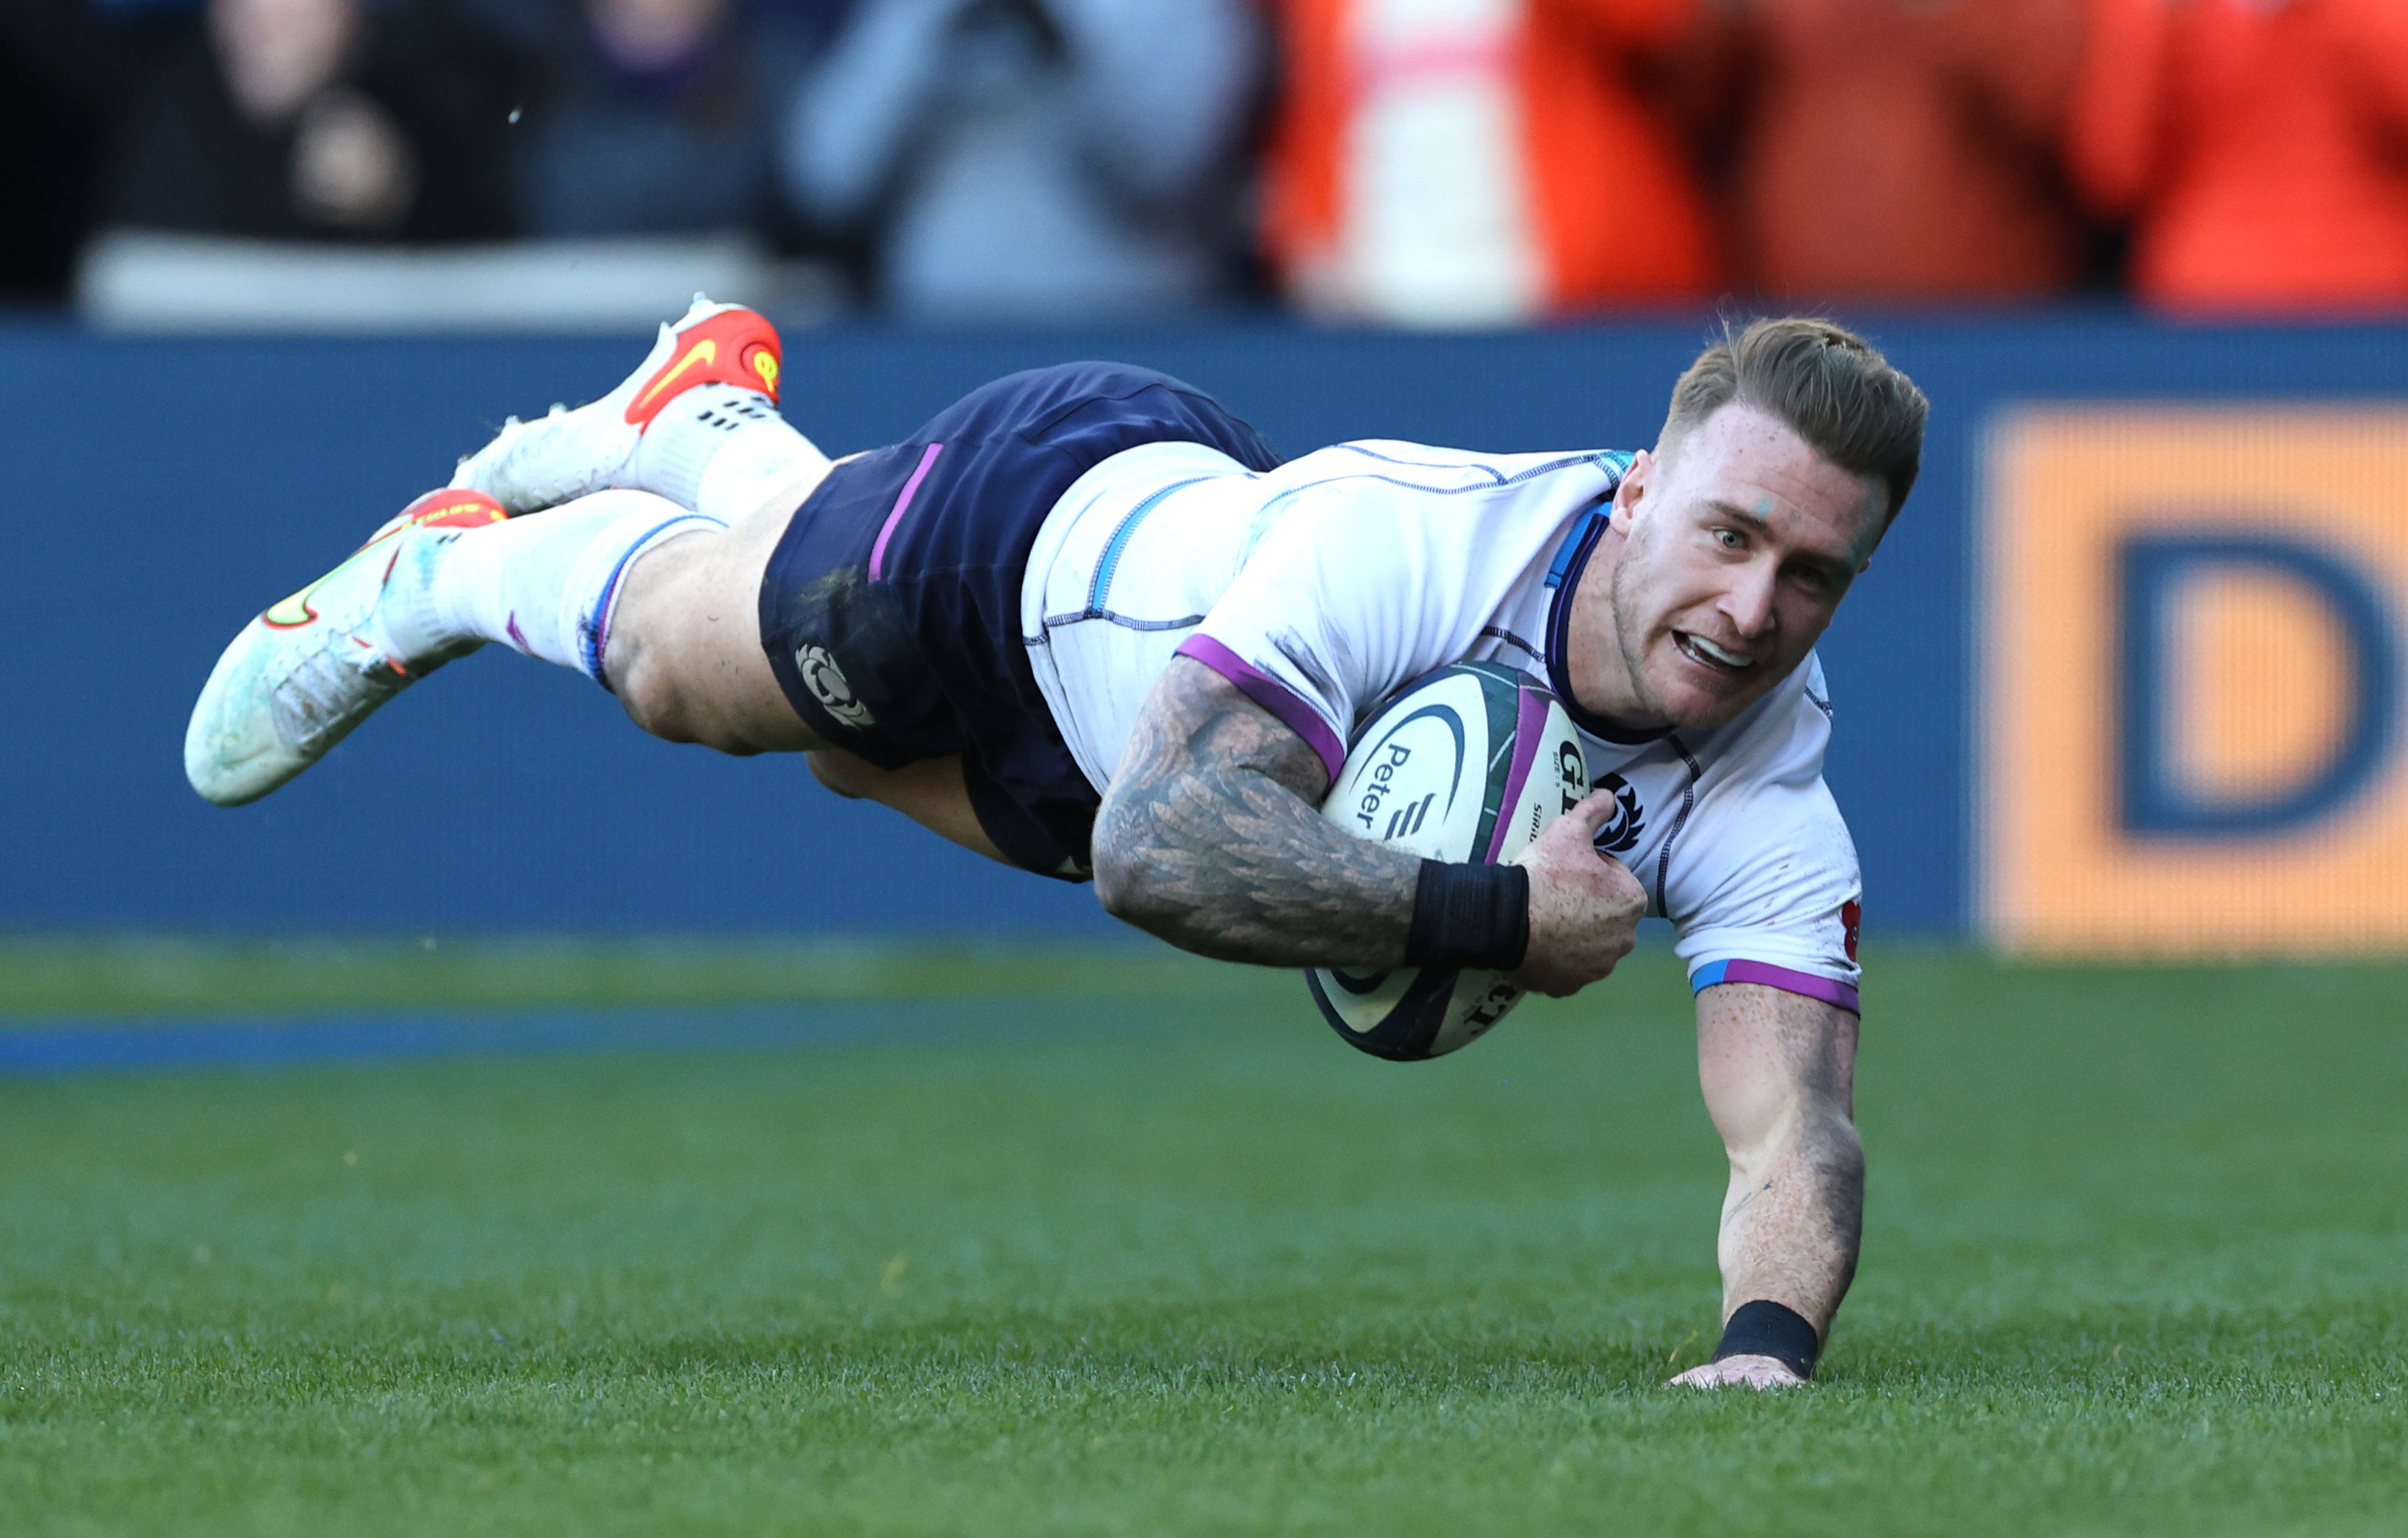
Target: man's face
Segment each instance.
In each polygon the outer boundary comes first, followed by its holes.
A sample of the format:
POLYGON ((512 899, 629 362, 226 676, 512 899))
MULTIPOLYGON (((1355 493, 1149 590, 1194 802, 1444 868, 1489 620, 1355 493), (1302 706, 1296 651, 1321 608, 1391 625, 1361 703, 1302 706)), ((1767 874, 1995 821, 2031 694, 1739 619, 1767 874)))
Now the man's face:
POLYGON ((1610 585, 1612 639, 1602 664, 1601 712, 1634 726, 1710 731, 1728 722, 1801 663, 1822 634, 1856 575, 1864 568, 1883 530, 1885 493, 1878 480, 1843 471, 1817 453, 1776 415, 1736 402, 1719 410, 1658 460, 1642 452, 1616 495, 1612 527, 1621 538, 1610 585))

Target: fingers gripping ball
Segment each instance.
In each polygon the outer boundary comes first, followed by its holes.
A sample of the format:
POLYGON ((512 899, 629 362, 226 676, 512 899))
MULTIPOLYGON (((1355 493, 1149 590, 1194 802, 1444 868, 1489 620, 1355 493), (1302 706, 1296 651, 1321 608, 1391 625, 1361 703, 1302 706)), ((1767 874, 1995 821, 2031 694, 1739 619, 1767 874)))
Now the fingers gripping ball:
MULTIPOLYGON (((1424 858, 1451 862, 1512 860, 1547 826, 1588 794, 1587 767, 1577 732, 1555 695, 1534 678, 1501 664, 1476 661, 1439 668, 1398 690, 1357 733, 1322 809, 1326 818, 1349 831, 1424 858)), ((1519 1001, 1524 990, 1488 970, 1410 968, 1366 974, 1325 968, 1309 970, 1307 983, 1324 1018, 1341 1038, 1364 1052, 1397 1060, 1417 1060, 1455 1051, 1484 1034, 1519 1001)))

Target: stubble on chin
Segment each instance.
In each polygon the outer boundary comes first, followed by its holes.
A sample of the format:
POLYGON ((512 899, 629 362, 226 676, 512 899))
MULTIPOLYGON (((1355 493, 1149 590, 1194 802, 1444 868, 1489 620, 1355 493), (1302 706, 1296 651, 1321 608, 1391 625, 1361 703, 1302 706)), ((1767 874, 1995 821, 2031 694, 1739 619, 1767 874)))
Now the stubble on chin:
POLYGON ((1641 611, 1635 591, 1635 563, 1629 560, 1627 545, 1617 562, 1609 589, 1612 635, 1633 695, 1642 711, 1652 717, 1672 723, 1672 714, 1658 697, 1646 668, 1645 638, 1635 616, 1641 611))
MULTIPOLYGON (((1698 695, 1695 707, 1684 710, 1660 687, 1649 669, 1649 638, 1638 624, 1626 618, 1638 611, 1625 582, 1627 567, 1617 568, 1611 591, 1614 605, 1612 631, 1633 695, 1648 716, 1674 730, 1703 736, 1721 729, 1761 697, 1762 689, 1744 691, 1742 697, 1698 695)), ((1678 646, 1668 631, 1662 644, 1669 649, 1678 646)))

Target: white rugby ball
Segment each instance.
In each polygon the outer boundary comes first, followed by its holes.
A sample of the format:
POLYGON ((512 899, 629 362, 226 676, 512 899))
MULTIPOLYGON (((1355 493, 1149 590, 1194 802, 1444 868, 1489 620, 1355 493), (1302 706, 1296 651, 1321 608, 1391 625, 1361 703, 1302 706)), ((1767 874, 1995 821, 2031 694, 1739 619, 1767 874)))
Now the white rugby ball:
MULTIPOLYGON (((1452 862, 1512 860, 1543 827, 1588 794, 1589 781, 1581 739, 1557 697, 1537 679, 1497 662, 1469 662, 1439 668, 1399 689, 1358 731, 1323 807, 1324 817, 1351 832, 1420 857, 1452 862)), ((1392 1060, 1417 1060, 1454 1052, 1483 1035, 1517 1003, 1525 991, 1490 971, 1409 968, 1364 974, 1322 967, 1307 972, 1308 985, 1325 1020, 1352 1046, 1392 1060)))

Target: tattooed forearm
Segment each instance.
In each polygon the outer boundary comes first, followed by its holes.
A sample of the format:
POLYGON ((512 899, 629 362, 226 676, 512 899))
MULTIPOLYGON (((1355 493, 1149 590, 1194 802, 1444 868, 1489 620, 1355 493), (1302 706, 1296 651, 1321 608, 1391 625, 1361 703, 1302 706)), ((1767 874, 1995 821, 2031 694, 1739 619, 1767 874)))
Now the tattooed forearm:
POLYGON ((1329 783, 1325 765, 1302 739, 1215 671, 1185 657, 1175 657, 1143 709, 1095 826, 1095 866, 1099 898, 1112 913, 1184 949, 1225 959, 1282 966, 1328 965, 1370 969, 1401 965, 1420 867, 1412 857, 1351 835, 1325 821, 1315 810, 1329 783))

